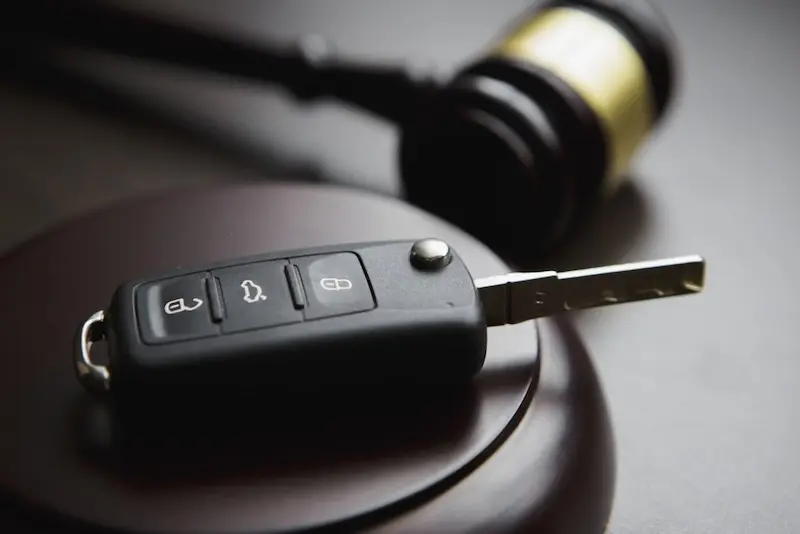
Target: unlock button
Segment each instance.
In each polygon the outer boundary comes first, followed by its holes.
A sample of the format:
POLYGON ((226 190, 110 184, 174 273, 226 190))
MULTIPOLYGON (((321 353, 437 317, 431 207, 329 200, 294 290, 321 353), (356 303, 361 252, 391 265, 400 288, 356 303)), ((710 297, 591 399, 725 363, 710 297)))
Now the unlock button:
POLYGON ((373 296, 359 258, 354 253, 337 253, 333 254, 296 258, 291 261, 298 266, 308 299, 306 318, 312 319, 365 311, 375 307, 373 296))
POLYGON ((199 273, 162 280, 138 287, 136 295, 136 311, 142 340, 148 344, 159 344, 218 335, 218 327, 212 323, 205 283, 208 273, 199 273))

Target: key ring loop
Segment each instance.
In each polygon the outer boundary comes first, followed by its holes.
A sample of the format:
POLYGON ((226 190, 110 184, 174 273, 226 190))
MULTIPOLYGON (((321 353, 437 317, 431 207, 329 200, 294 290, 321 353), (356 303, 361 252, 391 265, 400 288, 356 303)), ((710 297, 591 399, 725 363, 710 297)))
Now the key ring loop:
POLYGON ((79 381, 87 390, 103 393, 108 392, 110 388, 110 372, 106 366, 96 364, 91 361, 90 352, 92 344, 105 338, 104 311, 100 310, 94 313, 82 326, 77 336, 73 355, 74 366, 79 381))

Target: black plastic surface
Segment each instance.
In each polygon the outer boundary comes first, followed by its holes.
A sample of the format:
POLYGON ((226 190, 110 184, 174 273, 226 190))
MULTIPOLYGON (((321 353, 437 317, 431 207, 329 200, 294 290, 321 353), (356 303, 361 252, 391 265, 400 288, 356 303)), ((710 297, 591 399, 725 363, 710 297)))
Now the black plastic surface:
POLYGON ((218 334, 219 330, 212 320, 206 284, 209 274, 202 272, 180 277, 173 277, 144 284, 137 288, 135 300, 138 318, 142 319, 138 323, 142 342, 149 344, 158 344, 202 338, 218 334))
POLYGON ((209 277, 205 279, 212 320, 216 323, 220 323, 225 317, 224 305, 219 280, 213 277, 209 277))
MULTIPOLYGON (((307 302, 305 319, 316 319, 366 311, 373 309, 375 304, 369 283, 357 255, 349 253, 331 254, 304 257, 291 261, 299 270, 307 302)), ((397 281, 402 284, 402 280, 397 281)))
POLYGON ((284 271, 294 307, 299 310, 304 308, 306 305, 306 300, 297 266, 293 264, 289 264, 284 267, 284 271))
MULTIPOLYGON (((147 345, 141 337, 136 326, 134 295, 142 285, 163 279, 165 275, 125 283, 117 289, 108 312, 107 323, 112 390, 118 397, 127 399, 177 392, 183 395, 234 390, 293 391, 313 391, 326 386, 451 383, 465 382, 482 368, 486 349, 486 327, 482 309, 471 275, 456 253, 450 265, 438 272, 419 271, 410 264, 409 253, 413 242, 357 244, 282 252, 239 259, 167 273, 170 278, 201 272, 221 273, 223 268, 286 259, 298 264, 302 275, 307 256, 348 252, 353 260, 362 264, 376 305, 367 310, 319 319, 308 317, 301 322, 160 345, 147 345)), ((281 266, 276 271, 284 281, 285 311, 305 313, 317 297, 305 287, 309 306, 302 312, 294 310, 281 266)))
POLYGON ((251 263, 241 266, 230 267, 211 271, 212 276, 219 280, 224 306, 224 317, 221 328, 223 334, 302 322, 303 314, 295 308, 285 274, 284 269, 289 263, 285 260, 251 263))

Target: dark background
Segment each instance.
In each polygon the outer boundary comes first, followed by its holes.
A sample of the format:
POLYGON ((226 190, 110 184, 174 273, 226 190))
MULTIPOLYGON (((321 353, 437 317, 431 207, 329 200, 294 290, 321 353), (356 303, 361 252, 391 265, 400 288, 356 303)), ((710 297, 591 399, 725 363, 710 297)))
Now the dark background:
MULTIPOLYGON (((789 1, 662 0, 657 2, 673 26, 681 50, 682 80, 672 113, 641 153, 632 170, 634 186, 622 192, 592 230, 551 262, 555 268, 699 253, 708 259, 708 288, 703 295, 576 314, 575 321, 596 360, 608 397, 618 445, 618 485, 611 533, 714 532, 790 532, 799 531, 800 438, 794 406, 800 400, 796 326, 800 315, 795 287, 800 259, 795 234, 800 218, 794 208, 800 193, 797 169, 800 109, 796 102, 800 87, 800 35, 796 30, 800 4, 789 1)), ((66 219, 111 202, 166 188, 275 178, 332 181, 396 196, 400 188, 394 167, 396 140, 393 128, 335 105, 301 108, 270 88, 148 65, 66 53, 63 64, 138 99, 145 107, 120 115, 118 105, 104 106, 99 93, 80 88, 78 99, 65 96, 64 87, 51 78, 44 85, 7 72, 0 80, 0 249, 4 251, 66 219), (172 120, 150 112, 151 105, 167 111, 172 120)), ((404 2, 296 0, 270 1, 132 0, 126 3, 257 39, 290 39, 315 31, 333 40, 341 52, 364 57, 430 63, 447 71, 477 52, 515 15, 530 4, 523 0, 404 2)))

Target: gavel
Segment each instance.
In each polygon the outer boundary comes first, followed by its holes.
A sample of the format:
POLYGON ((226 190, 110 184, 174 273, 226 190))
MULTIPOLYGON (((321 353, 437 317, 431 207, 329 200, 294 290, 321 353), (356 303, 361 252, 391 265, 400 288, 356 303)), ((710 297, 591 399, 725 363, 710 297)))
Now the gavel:
POLYGON ((402 65, 370 64, 337 57, 322 39, 310 37, 290 46, 257 44, 165 21, 154 16, 93 1, 32 0, 4 18, 5 46, 31 49, 68 44, 245 78, 282 87, 303 102, 335 98, 397 124, 400 134, 398 164, 406 200, 457 225, 501 253, 541 254, 560 244, 591 207, 619 187, 638 148, 664 117, 673 93, 676 76, 673 35, 661 13, 645 2, 609 0, 546 0, 520 15, 496 41, 446 78, 420 75, 402 65))

